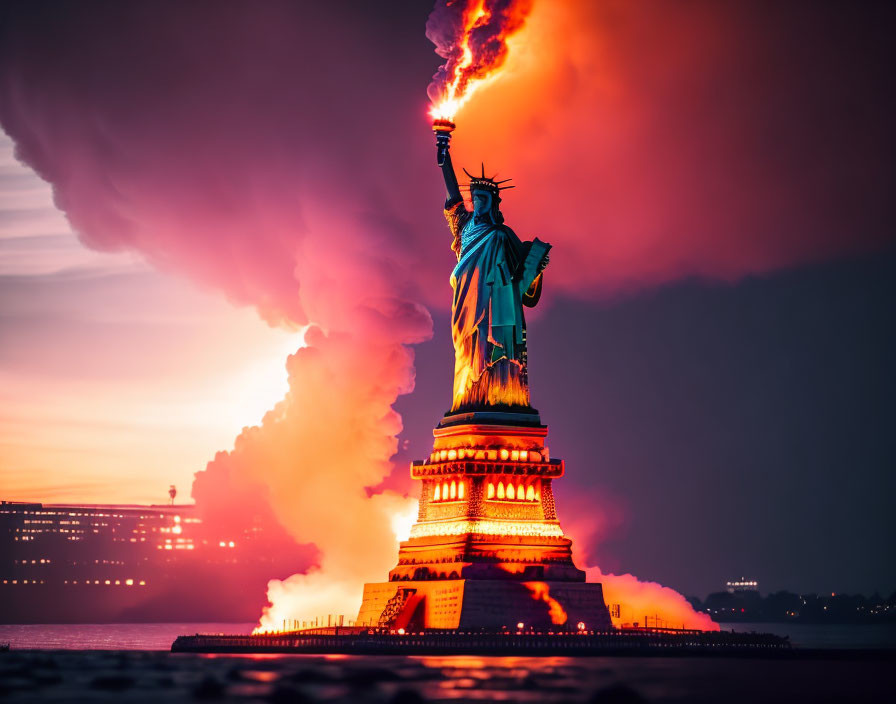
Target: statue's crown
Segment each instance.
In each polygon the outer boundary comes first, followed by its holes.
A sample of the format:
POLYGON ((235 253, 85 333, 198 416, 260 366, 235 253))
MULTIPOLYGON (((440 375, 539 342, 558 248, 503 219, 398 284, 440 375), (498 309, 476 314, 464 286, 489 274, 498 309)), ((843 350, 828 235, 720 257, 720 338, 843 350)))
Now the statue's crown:
POLYGON ((469 185, 463 186, 471 190, 479 188, 488 190, 497 195, 501 190, 505 190, 515 188, 515 186, 506 186, 500 185, 512 180, 509 178, 498 181, 493 177, 489 177, 485 176, 484 167, 484 162, 481 168, 481 176, 475 176, 471 174, 464 168, 463 171, 470 179, 469 185))

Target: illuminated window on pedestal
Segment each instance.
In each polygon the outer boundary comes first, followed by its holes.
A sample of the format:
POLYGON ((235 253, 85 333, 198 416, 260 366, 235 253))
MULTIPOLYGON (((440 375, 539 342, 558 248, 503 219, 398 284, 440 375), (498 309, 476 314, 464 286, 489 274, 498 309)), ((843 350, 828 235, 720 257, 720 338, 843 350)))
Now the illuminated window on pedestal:
MULTIPOLYGON (((498 501, 530 502, 537 503, 541 500, 539 483, 537 479, 526 484, 525 480, 514 483, 513 481, 486 482, 484 487, 487 500, 498 501)), ((446 479, 435 482, 431 502, 440 502, 461 501, 465 500, 467 492, 465 480, 461 479, 446 479)))
POLYGON ((432 502, 438 502, 455 501, 464 500, 466 493, 465 480, 451 480, 450 482, 446 479, 440 483, 436 483, 433 493, 432 502))
POLYGON ((528 484, 519 483, 515 485, 510 481, 505 486, 504 482, 498 482, 496 486, 494 482, 488 482, 486 485, 486 500, 492 500, 523 501, 536 502, 540 502, 540 492, 536 483, 528 484))

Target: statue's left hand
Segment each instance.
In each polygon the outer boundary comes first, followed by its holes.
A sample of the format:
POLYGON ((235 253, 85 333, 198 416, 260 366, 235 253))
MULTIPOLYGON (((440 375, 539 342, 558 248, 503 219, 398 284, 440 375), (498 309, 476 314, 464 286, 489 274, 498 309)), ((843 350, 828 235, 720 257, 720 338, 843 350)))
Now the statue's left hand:
POLYGON ((549 263, 550 259, 549 254, 545 254, 544 258, 541 261, 538 268, 538 273, 542 273, 549 263))

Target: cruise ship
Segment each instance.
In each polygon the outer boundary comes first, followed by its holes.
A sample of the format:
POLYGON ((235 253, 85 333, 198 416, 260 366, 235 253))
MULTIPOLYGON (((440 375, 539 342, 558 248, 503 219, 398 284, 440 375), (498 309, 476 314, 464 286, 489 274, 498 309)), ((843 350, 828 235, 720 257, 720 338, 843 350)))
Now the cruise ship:
POLYGON ((194 505, 90 505, 48 504, 0 501, 0 538, 3 548, 0 563, 0 623, 213 622, 249 622, 257 620, 266 601, 266 585, 271 578, 283 578, 307 568, 314 558, 313 547, 297 545, 285 535, 271 535, 261 521, 245 520, 239 528, 215 533, 203 523, 194 505))

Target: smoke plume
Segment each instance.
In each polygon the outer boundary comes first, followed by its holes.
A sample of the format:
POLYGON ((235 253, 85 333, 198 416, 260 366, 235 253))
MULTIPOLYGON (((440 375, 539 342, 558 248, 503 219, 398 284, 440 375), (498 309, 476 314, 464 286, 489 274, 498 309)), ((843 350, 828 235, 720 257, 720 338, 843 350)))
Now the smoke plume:
POLYGON ((426 36, 435 46, 436 53, 447 60, 436 73, 426 92, 434 104, 448 98, 461 102, 473 85, 498 69, 504 64, 508 54, 507 39, 522 27, 531 8, 532 0, 438 0, 426 23, 426 36))
POLYGON ((679 592, 654 582, 642 581, 630 574, 617 575, 603 573, 599 567, 586 568, 587 581, 601 583, 605 601, 610 606, 612 618, 615 626, 620 627, 627 625, 719 631, 720 627, 714 622, 708 614, 697 612, 679 592), (615 615, 615 606, 619 606, 619 616, 615 615))
MULTIPOLYGON (((704 630, 720 630, 707 614, 697 612, 681 593, 652 581, 643 581, 630 574, 614 574, 599 566, 595 554, 607 538, 617 531, 624 522, 623 515, 629 510, 622 498, 607 496, 572 497, 558 506, 559 514, 570 518, 563 521, 564 533, 573 540, 574 561, 580 568, 585 569, 588 581, 601 583, 605 600, 611 610, 612 622, 618 627, 633 624, 704 630)), ((644 520, 635 515, 633 520, 644 520)))
POLYGON ((896 149, 888 124, 896 117, 884 67, 894 58, 882 27, 892 26, 893 8, 884 4, 866 5, 856 13, 837 3, 814 5, 766 2, 736 5, 702 0, 686 3, 576 0, 571 2, 535 2, 525 25, 513 38, 502 72, 459 111, 453 144, 456 165, 484 164, 518 184, 502 205, 510 227, 553 243, 550 285, 576 297, 613 294, 693 276, 725 281, 854 252, 872 251, 894 238, 893 170, 882 156, 896 149))

